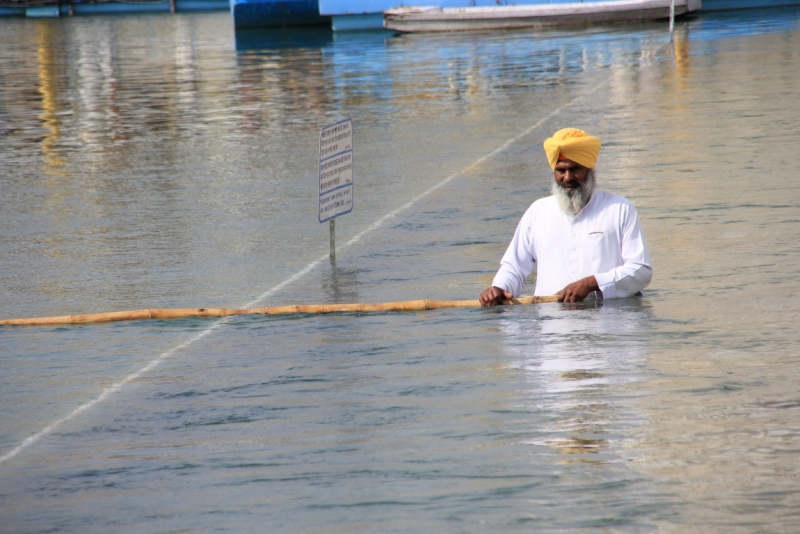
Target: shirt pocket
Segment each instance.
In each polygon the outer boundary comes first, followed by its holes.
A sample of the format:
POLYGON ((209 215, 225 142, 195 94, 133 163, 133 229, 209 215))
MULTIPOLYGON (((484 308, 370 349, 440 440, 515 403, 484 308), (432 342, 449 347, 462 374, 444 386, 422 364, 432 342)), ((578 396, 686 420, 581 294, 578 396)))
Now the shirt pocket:
POLYGON ((607 231, 601 230, 590 230, 585 235, 584 242, 586 246, 586 250, 585 253, 589 256, 591 264, 598 266, 609 252, 609 242, 611 237, 607 231))
POLYGON ((585 252, 589 263, 595 271, 605 271, 609 266, 618 264, 618 259, 620 255, 619 245, 617 243, 617 237, 613 231, 596 229, 597 230, 590 230, 585 234, 584 241, 586 248, 585 252))

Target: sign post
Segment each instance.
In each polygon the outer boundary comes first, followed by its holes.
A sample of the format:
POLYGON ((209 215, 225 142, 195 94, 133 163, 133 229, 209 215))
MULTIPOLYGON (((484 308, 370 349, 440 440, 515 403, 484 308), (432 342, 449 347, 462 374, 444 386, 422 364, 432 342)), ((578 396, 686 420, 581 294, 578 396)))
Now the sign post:
POLYGON ((335 259, 335 217, 349 213, 353 210, 353 131, 351 119, 345 119, 321 128, 319 143, 319 223, 329 221, 330 233, 330 257, 335 259))

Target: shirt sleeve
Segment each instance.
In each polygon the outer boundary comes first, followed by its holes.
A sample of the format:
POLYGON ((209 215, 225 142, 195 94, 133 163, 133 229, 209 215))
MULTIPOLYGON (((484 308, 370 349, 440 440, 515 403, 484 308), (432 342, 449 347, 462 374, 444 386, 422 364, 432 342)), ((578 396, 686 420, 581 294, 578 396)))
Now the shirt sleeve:
POLYGON ((532 271, 535 264, 535 260, 532 239, 532 230, 530 209, 520 221, 513 237, 501 261, 500 268, 494 278, 492 285, 503 289, 511 293, 516 297, 523 293, 525 281, 532 271))
POLYGON ((645 288, 650 283, 652 276, 652 269, 649 252, 634 205, 627 205, 627 212, 622 224, 622 238, 621 251, 622 265, 606 272, 595 274, 596 280, 604 298, 624 298, 635 294, 645 288))

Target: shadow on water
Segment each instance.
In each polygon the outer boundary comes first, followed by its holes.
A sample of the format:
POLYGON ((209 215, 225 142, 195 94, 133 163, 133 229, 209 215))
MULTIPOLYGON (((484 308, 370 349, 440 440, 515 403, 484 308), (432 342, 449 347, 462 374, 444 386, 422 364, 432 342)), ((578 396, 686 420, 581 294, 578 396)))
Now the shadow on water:
POLYGON ((235 33, 235 45, 237 54, 276 50, 329 47, 333 45, 340 46, 373 46, 384 42, 399 35, 395 32, 390 30, 382 30, 333 32, 330 28, 320 27, 288 27, 286 28, 266 28, 238 29, 235 33))
POLYGON ((235 46, 237 54, 262 51, 279 50, 290 48, 319 48, 333 44, 333 33, 330 28, 322 27, 290 27, 288 28, 264 28, 240 29, 235 31, 235 46))

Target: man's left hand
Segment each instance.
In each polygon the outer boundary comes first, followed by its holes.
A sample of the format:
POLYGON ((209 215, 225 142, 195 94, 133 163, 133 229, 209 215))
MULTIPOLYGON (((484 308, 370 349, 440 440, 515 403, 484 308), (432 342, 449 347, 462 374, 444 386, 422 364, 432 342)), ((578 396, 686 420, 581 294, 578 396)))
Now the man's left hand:
POLYGON ((570 284, 556 294, 558 297, 558 302, 578 302, 582 301, 593 291, 599 291, 599 287, 594 276, 589 276, 570 284))

